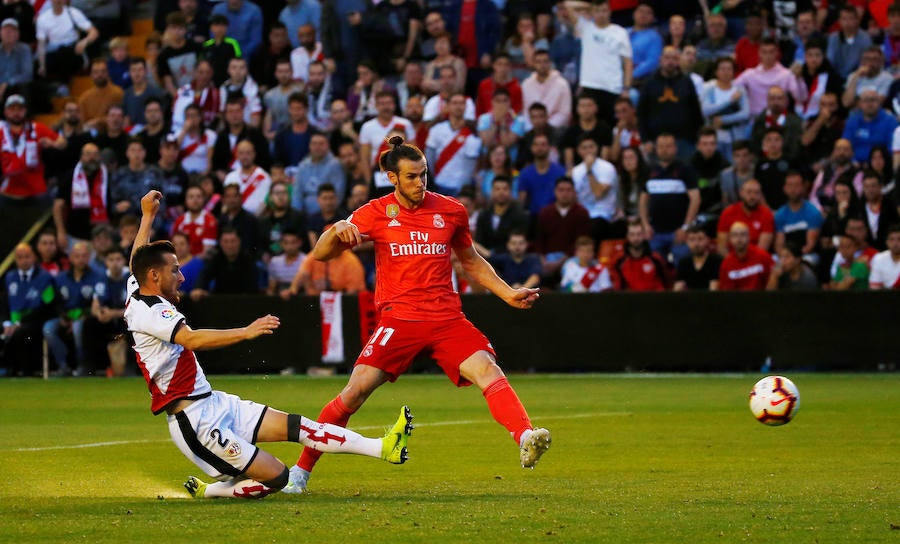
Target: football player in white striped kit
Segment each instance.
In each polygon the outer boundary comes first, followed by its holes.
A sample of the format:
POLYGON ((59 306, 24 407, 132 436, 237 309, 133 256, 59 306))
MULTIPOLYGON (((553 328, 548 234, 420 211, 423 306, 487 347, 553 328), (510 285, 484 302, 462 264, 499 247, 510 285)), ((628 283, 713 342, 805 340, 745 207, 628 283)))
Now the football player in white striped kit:
POLYGON ((279 326, 279 319, 271 315, 261 317, 245 327, 232 329, 191 329, 175 305, 179 300, 178 288, 184 280, 173 246, 167 241, 149 242, 153 220, 159 208, 162 193, 150 190, 141 200, 142 217, 131 258, 132 275, 128 282, 128 300, 125 317, 139 366, 148 384, 152 399, 151 408, 154 414, 166 413, 171 436, 181 452, 217 482, 207 483, 191 475, 184 485, 194 498, 228 497, 259 498, 282 489, 288 481, 288 470, 281 461, 256 446, 257 442, 291 441, 327 453, 351 453, 378 458, 394 464, 401 464, 407 460, 407 442, 412 428, 410 410, 403 405, 398 419, 382 439, 367 438, 340 426, 318 423, 300 415, 286 413, 212 389, 193 351, 224 347, 274 332, 279 326))

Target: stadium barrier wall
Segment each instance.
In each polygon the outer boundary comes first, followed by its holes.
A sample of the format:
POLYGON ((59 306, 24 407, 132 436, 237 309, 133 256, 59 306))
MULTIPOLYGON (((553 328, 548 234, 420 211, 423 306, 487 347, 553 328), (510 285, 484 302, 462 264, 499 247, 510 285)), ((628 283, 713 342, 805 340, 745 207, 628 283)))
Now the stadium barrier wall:
MULTIPOLYGON (((773 369, 809 370, 871 370, 900 361, 900 336, 897 332, 900 292, 859 293, 817 292, 777 292, 769 293, 629 293, 583 294, 545 293, 531 311, 511 309, 494 296, 463 296, 464 312, 491 340, 503 368, 509 371, 559 372, 564 371, 757 371, 768 356, 774 361, 773 369)), ((321 324, 317 297, 298 297, 288 301, 264 296, 213 296, 196 303, 186 299, 183 310, 192 327, 240 327, 267 313, 281 317, 281 328, 276 334, 225 349, 200 353, 201 364, 211 373, 276 373, 289 365, 301 372, 309 366, 321 366, 321 324)), ((346 366, 352 364, 362 345, 356 297, 344 296, 342 303, 346 366)), ((413 371, 440 371, 424 359, 415 363, 413 371)))

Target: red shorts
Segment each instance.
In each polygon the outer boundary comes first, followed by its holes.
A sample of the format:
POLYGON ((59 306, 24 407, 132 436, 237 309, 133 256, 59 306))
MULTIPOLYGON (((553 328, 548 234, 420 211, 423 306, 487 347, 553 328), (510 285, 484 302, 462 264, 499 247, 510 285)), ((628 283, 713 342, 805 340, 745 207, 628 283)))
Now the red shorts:
POLYGON ((487 338, 470 322, 464 318, 442 321, 408 321, 396 319, 390 316, 383 316, 375 332, 364 347, 355 364, 375 367, 387 373, 390 381, 394 381, 406 371, 417 355, 424 354, 431 356, 456 386, 471 386, 471 382, 460 376, 459 365, 469 357, 479 351, 486 351, 495 356, 494 350, 487 338))

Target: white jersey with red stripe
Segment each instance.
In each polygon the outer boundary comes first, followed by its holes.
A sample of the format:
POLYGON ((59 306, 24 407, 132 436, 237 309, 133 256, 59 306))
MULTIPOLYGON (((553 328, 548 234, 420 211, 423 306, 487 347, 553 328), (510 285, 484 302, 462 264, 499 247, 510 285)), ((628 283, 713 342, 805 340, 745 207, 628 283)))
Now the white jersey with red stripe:
POLYGON ((160 296, 149 296, 140 294, 136 278, 132 275, 128 280, 128 299, 124 316, 128 330, 133 339, 133 348, 137 356, 137 363, 148 385, 151 396, 151 409, 155 415, 163 412, 167 406, 180 399, 197 399, 209 396, 212 390, 193 352, 174 342, 175 335, 185 323, 185 317, 173 304, 160 296))
POLYGON ((382 152, 387 151, 390 147, 386 140, 389 135, 395 131, 404 132, 404 139, 412 143, 415 139, 415 131, 411 122, 403 117, 394 116, 385 126, 377 117, 365 122, 360 128, 359 139, 361 145, 366 144, 370 145, 370 155, 369 159, 374 173, 374 180, 376 187, 390 187, 391 185, 384 173, 379 171, 378 160, 382 152))
POLYGON ((478 158, 481 152, 482 143, 478 137, 467 129, 454 130, 448 120, 435 125, 430 129, 426 144, 430 167, 434 170, 435 182, 439 187, 458 190, 465 185, 469 185, 473 183, 478 158))
POLYGON ((211 166, 210 163, 209 150, 215 146, 217 136, 215 132, 209 129, 205 129, 203 133, 196 137, 190 134, 185 134, 179 150, 179 157, 182 166, 188 174, 208 172, 211 166))
POLYGON ((267 172, 257 165, 249 174, 244 174, 240 167, 228 173, 224 180, 224 186, 235 184, 239 186, 241 192, 243 208, 252 214, 259 215, 263 210, 265 205, 265 201, 271 186, 271 178, 267 172))

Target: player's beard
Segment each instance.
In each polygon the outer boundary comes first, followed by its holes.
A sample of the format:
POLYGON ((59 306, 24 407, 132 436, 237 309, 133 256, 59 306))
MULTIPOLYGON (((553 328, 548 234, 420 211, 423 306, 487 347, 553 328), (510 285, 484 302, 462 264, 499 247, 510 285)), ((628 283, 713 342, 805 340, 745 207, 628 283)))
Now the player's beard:
POLYGON ((398 193, 408 202, 415 206, 417 206, 423 202, 425 193, 424 188, 419 196, 417 191, 407 192, 398 186, 397 189, 398 193))

